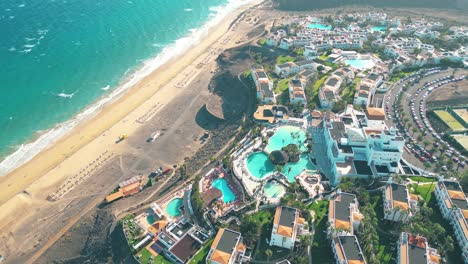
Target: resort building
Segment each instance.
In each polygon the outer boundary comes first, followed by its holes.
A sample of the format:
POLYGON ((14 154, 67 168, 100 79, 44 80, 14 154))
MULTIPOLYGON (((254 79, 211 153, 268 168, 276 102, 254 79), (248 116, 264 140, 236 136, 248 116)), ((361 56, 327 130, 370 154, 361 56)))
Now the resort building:
POLYGON ((243 239, 240 233, 226 228, 220 228, 212 244, 209 252, 206 259, 206 264, 238 264, 243 262, 245 257, 246 247, 243 243, 243 239))
MULTIPOLYGON (((147 244, 146 248, 152 255, 156 256, 162 254, 174 263, 185 263, 190 260, 208 239, 208 235, 204 234, 203 231, 193 225, 189 222, 182 220, 178 222, 170 222, 164 219, 159 218, 158 215, 150 214, 151 218, 156 221, 147 228, 147 236, 151 242, 147 244)), ((142 218, 138 223, 141 227, 142 220, 151 219, 147 216, 142 218)))
POLYGON ((402 184, 393 183, 391 176, 383 189, 383 199, 384 219, 397 222, 407 222, 417 208, 418 199, 419 199, 417 195, 409 194, 409 192, 406 185, 402 184))
POLYGON ((276 99, 275 95, 273 91, 273 84, 268 77, 268 76, 262 67, 253 69, 251 75, 254 81, 256 87, 257 95, 257 100, 258 100, 263 103, 275 103, 276 99))
POLYGON ((403 232, 400 236, 398 250, 398 257, 397 264, 436 264, 440 263, 440 255, 438 254, 436 249, 429 247, 427 240, 425 237, 414 235, 409 233, 403 232))
POLYGON ((288 109, 286 106, 280 105, 261 105, 257 107, 257 110, 253 113, 254 120, 260 123, 266 123, 273 124, 279 122, 287 121, 289 117, 288 114, 288 109))
POLYGON ((143 178, 144 177, 139 176, 135 176, 133 177, 120 183, 119 182, 119 187, 117 191, 107 196, 105 200, 109 203, 114 201, 123 197, 127 197, 137 193, 141 191, 146 183, 143 178))
POLYGON ((368 106, 371 99, 372 94, 374 90, 367 84, 362 82, 357 86, 356 91, 354 97, 353 104, 359 106, 364 107, 368 106))
POLYGON ((352 105, 348 105, 345 111, 341 114, 332 118, 324 117, 323 130, 326 147, 328 163, 330 172, 324 170, 332 185, 335 186, 339 183, 341 177, 345 176, 378 177, 385 176, 398 171, 398 164, 403 153, 404 139, 396 134, 396 129, 387 127, 384 121, 385 115, 383 109, 368 108, 365 112, 355 110, 352 105))
POLYGON ((302 234, 308 233, 308 231, 304 229, 305 223, 305 219, 300 217, 298 209, 287 207, 277 207, 276 209, 270 243, 271 246, 277 246, 290 249, 293 249, 295 243, 298 239, 299 235, 302 234))
POLYGON ((329 200, 329 212, 328 216, 329 226, 328 234, 334 238, 338 236, 345 235, 354 235, 354 231, 358 229, 361 219, 362 221, 363 215, 359 211, 357 197, 353 194, 342 192, 338 189, 336 196, 329 200))
POLYGON ((276 64, 275 67, 275 73, 280 77, 285 78, 283 77, 288 77, 294 75, 303 70, 309 69, 313 69, 316 64, 314 62, 310 61, 300 61, 298 62, 288 62, 281 64, 276 64))
POLYGON ((356 236, 352 235, 347 236, 339 236, 332 239, 332 250, 334 254, 337 264, 365 264, 367 263, 364 258, 364 256, 359 243, 356 236))
POLYGON ((468 201, 458 181, 451 179, 445 180, 441 177, 440 177, 435 189, 435 196, 436 196, 439 208, 444 218, 450 222, 454 231, 455 237, 461 249, 463 255, 464 263, 468 263, 468 201))
POLYGON ((294 104, 300 104, 305 106, 307 103, 305 92, 305 88, 303 82, 299 79, 292 79, 289 83, 289 98, 291 103, 294 104))

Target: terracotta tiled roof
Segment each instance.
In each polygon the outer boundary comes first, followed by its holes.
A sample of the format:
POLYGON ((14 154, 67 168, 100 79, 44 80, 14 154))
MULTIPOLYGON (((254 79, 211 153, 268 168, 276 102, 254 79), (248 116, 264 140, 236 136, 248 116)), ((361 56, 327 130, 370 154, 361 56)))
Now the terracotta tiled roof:
POLYGON ((394 208, 398 207, 402 210, 408 210, 409 207, 408 204, 409 203, 397 201, 393 201, 393 206, 394 208))
POLYGON ((211 260, 221 264, 228 264, 231 256, 230 254, 223 252, 219 250, 216 250, 211 257, 211 260))
POLYGON ((464 200, 465 198, 464 193, 460 191, 451 190, 447 190, 449 195, 452 199, 464 200))
POLYGON ((292 228, 280 225, 278 227, 277 233, 282 236, 287 237, 292 237, 293 232, 292 228))

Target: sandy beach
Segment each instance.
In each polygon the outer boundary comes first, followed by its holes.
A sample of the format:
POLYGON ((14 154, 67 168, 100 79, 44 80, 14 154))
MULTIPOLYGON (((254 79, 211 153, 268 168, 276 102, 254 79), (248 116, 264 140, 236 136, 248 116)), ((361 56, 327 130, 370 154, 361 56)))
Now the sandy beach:
MULTIPOLYGON (((146 138, 136 138, 135 133, 151 120, 159 115, 161 111, 180 95, 199 74, 213 71, 212 63, 224 49, 241 44, 246 38, 248 27, 238 28, 237 24, 242 13, 260 2, 260 0, 246 5, 231 13, 219 24, 210 29, 209 34, 203 37, 201 42, 196 44, 184 54, 173 59, 152 73, 117 100, 103 108, 98 115, 82 123, 53 146, 44 151, 22 166, 0 179, 1 190, 0 195, 0 231, 1 235, 0 253, 15 255, 18 249, 11 248, 28 242, 19 242, 13 234, 20 228, 24 228, 26 219, 32 219, 39 211, 43 214, 50 207, 49 195, 56 194, 67 199, 67 194, 88 178, 96 177, 99 171, 111 162, 121 167, 130 161, 123 161, 122 157, 135 150, 129 147, 129 143, 136 140, 144 142, 146 138), (64 186, 72 190, 58 190, 67 180, 77 183, 64 186), (117 145, 116 141, 123 133, 129 137, 117 145)), ((165 166, 173 166, 170 162, 177 158, 181 163, 187 154, 194 151, 197 146, 191 145, 198 133, 203 133, 202 129, 198 129, 183 144, 187 144, 187 152, 167 159, 165 166)), ((123 176, 116 175, 111 181, 99 182, 104 189, 112 188, 123 176)), ((176 115, 192 114, 182 109, 173 109, 176 115)), ((104 197, 107 193, 97 193, 97 201, 104 197)), ((206 94, 192 96, 191 104, 200 96, 206 96, 206 94)), ((83 193, 83 200, 89 194, 83 193)), ((33 249, 24 248, 23 252, 33 249)), ((78 195, 73 199, 81 199, 78 195)))

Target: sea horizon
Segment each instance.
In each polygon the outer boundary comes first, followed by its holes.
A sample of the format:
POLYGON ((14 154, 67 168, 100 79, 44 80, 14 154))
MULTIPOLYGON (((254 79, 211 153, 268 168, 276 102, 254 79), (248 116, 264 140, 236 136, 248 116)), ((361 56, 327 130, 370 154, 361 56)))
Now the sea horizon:
MULTIPOLYGON (((35 75, 43 69, 30 67, 32 77, 28 75, 28 70, 21 72, 15 66, 15 57, 19 65, 29 60, 43 66, 40 62, 43 57, 47 57, 47 51, 62 43, 47 39, 55 32, 54 26, 44 29, 34 29, 38 37, 13 37, 22 44, 12 45, 6 41, 0 42, 0 58, 5 57, 13 66, 9 65, 2 75, 0 72, 0 81, 7 84, 7 89, 0 92, 0 112, 0 126, 5 128, 0 134, 0 176, 3 176, 25 163, 68 133, 78 124, 96 115, 102 107, 113 101, 145 77, 171 59, 181 54, 197 43, 207 34, 209 29, 219 23, 229 12, 251 1, 215 0, 206 1, 200 0, 187 0, 179 2, 175 8, 169 0, 162 2, 143 1, 139 7, 132 11, 125 10, 127 14, 134 12, 141 16, 141 9, 158 9, 167 10, 167 25, 158 24, 158 29, 153 31, 153 14, 146 14, 149 18, 139 18, 144 26, 131 34, 146 36, 135 43, 127 44, 131 55, 125 56, 123 65, 108 65, 104 62, 98 64, 92 55, 90 60, 84 60, 82 53, 74 59, 82 59, 89 63, 73 67, 65 67, 72 78, 75 87, 64 86, 68 79, 52 75, 53 81, 48 79, 44 80, 44 75, 35 75), (181 18, 184 23, 173 23, 175 12, 181 17, 188 16, 185 20, 181 18), (24 96, 35 83, 40 83, 38 90, 24 96), (19 79, 19 89, 15 89, 15 78, 19 79), (174 32, 168 30, 172 25, 174 32), (62 83, 53 83, 56 79, 62 83), (141 50, 135 51, 137 45, 141 50), (20 103, 15 106, 15 100, 20 103), (27 103, 32 103, 29 109, 27 103), (16 106, 20 111, 15 111, 16 106), (31 78, 20 78, 24 76, 31 78)), ((111 43, 104 43, 102 48, 91 45, 89 55, 93 51, 97 54, 105 53, 126 54, 118 48, 113 49, 111 43)), ((90 10, 98 9, 102 12, 106 12, 112 7, 102 7, 102 2, 94 2, 95 6, 91 5, 90 10)), ((117 44, 125 45, 121 35, 130 35, 123 29, 113 41, 117 44)), ((121 0, 116 7, 123 8, 129 5, 132 10, 134 2, 121 0)), ((0 4, 0 12, 8 13, 15 12, 12 7, 5 7, 7 4, 0 4)), ((0 13, 0 20, 13 20, 18 17, 13 15, 7 16, 0 13)), ((76 46, 87 48, 86 42, 73 40, 76 46)), ((14 5, 20 10, 28 7, 30 3, 14 5)), ((109 34, 117 34, 119 27, 111 27, 109 34)), ((125 25, 133 30, 134 21, 130 20, 125 25)), ((101 24, 110 25, 116 22, 104 20, 101 24)), ((114 59, 106 54, 102 59, 106 61, 114 59)), ((74 19, 68 17, 64 19, 73 24, 74 19)), ((23 30, 25 35, 31 35, 31 30, 23 30)), ((55 74, 66 74, 61 71, 51 71, 55 74)), ((73 54, 66 54, 67 59, 73 58, 73 54)), ((42 4, 54 4, 56 1, 49 1, 42 4)), ((55 62, 49 60, 47 66, 55 62)), ((49 69, 44 69, 44 73, 48 73, 49 69)), ((97 41, 94 45, 102 45, 97 41)), ((110 39, 103 37, 106 42, 110 39)), ((84 12, 78 14, 83 17, 84 12)), ((68 2, 63 2, 65 7, 68 2)))

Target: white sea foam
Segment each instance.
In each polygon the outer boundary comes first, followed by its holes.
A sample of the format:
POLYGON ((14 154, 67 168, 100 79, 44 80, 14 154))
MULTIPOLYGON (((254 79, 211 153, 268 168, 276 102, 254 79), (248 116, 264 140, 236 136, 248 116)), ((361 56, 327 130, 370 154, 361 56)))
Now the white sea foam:
POLYGON ((194 9, 190 8, 185 8, 184 11, 186 12, 190 12, 194 9))
POLYGON ((16 50, 16 48, 14 47, 12 47, 7 50, 11 52, 17 51, 16 50))
POLYGON ((64 135, 68 133, 79 123, 95 115, 107 104, 120 97, 123 93, 169 60, 184 53, 193 46, 200 42, 208 33, 211 28, 221 22, 223 18, 239 7, 258 0, 229 0, 229 4, 209 10, 216 10, 216 15, 195 31, 190 32, 188 36, 178 39, 172 44, 164 48, 159 55, 144 62, 141 67, 129 76, 125 76, 125 80, 119 88, 114 90, 107 96, 99 100, 66 122, 57 125, 53 128, 42 134, 32 142, 22 145, 13 153, 0 162, 0 175, 4 175, 28 161, 55 142, 64 135))
POLYGON ((110 85, 108 85, 106 86, 100 89, 106 91, 110 89, 110 85))
POLYGON ((19 8, 21 8, 25 7, 25 4, 22 4, 18 5, 19 8))
POLYGON ((64 93, 63 92, 56 95, 59 97, 66 98, 72 98, 76 92, 68 94, 66 93, 64 93))
POLYGON ((25 44, 27 45, 23 45, 23 47, 28 48, 32 48, 36 46, 36 44, 25 44))

